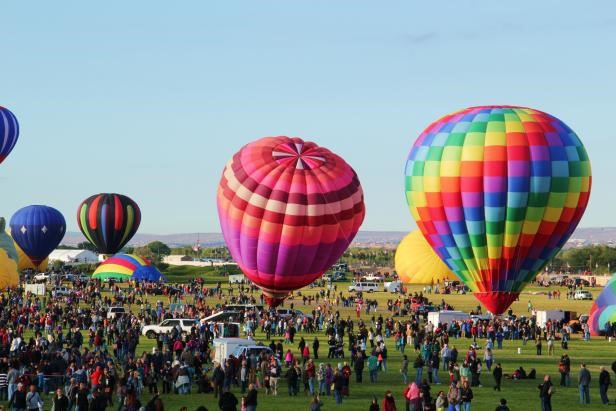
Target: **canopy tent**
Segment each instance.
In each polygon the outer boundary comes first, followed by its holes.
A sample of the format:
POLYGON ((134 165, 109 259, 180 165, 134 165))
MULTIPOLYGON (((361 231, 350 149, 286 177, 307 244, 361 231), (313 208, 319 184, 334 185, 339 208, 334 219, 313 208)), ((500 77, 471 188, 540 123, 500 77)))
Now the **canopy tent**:
POLYGON ((92 276, 95 279, 113 279, 125 281, 130 280, 158 282, 165 281, 164 276, 147 260, 138 256, 130 254, 124 254, 120 253, 113 256, 104 261, 95 271, 92 276))

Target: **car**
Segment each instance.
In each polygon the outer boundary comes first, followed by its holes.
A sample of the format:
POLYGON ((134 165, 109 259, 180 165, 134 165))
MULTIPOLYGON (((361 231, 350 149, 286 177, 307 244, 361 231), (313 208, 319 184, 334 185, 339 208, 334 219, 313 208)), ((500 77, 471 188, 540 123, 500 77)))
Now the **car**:
POLYGON ((158 334, 171 333, 172 329, 178 326, 181 328, 182 332, 187 334, 190 333, 192 328, 198 322, 194 319, 188 318, 184 318, 182 319, 167 319, 163 321, 159 324, 143 326, 142 331, 142 335, 146 336, 147 338, 152 339, 157 338, 158 334))
POLYGON ((297 318, 298 317, 302 318, 306 317, 312 319, 312 315, 310 314, 305 314, 301 311, 299 310, 295 310, 284 308, 280 308, 276 310, 276 311, 279 317, 280 317, 285 320, 293 317, 297 318))
POLYGON ((585 314, 583 314, 578 317, 578 319, 570 320, 568 323, 573 333, 576 333, 581 331, 582 329, 582 325, 588 322, 589 316, 585 314))
POLYGON ((71 292, 72 291, 68 288, 63 286, 57 286, 52 289, 52 295, 57 296, 69 296, 71 292))
POLYGON ((358 282, 354 284, 353 284, 348 287, 348 291, 351 292, 367 292, 371 293, 374 292, 379 291, 379 287, 377 283, 371 282, 358 282))
POLYGON ((339 281, 345 281, 346 277, 344 273, 340 272, 336 272, 332 274, 327 274, 322 277, 323 280, 332 282, 339 281))
POLYGON ((126 314, 126 311, 124 307, 120 306, 116 306, 112 307, 109 307, 107 314, 107 319, 111 320, 119 317, 126 314))
POLYGON ((576 290, 573 297, 574 300, 592 300, 593 298, 592 294, 590 291, 584 290, 576 290))

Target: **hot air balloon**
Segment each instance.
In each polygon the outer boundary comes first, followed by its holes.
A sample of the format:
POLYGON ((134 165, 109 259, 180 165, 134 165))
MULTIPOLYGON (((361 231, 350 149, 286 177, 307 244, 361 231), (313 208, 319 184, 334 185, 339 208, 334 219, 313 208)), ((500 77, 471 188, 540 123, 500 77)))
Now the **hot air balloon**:
POLYGON ((609 279, 609 280, 595 300, 591 308, 589 316, 588 323, 591 335, 598 336, 601 332, 605 331, 605 327, 607 322, 613 323, 616 322, 616 274, 609 279))
POLYGON ((318 278, 341 256, 355 236, 364 218, 365 212, 362 189, 356 173, 342 158, 327 149, 297 138, 280 136, 262 138, 241 148, 226 165, 218 188, 217 205, 223 236, 232 256, 247 277, 262 289, 269 305, 276 306, 291 292, 309 284, 318 278))
POLYGON ((19 275, 17 269, 17 261, 11 258, 5 249, 0 249, 0 289, 13 288, 17 287, 19 282, 19 275))
POLYGON ((17 119, 11 111, 5 108, 0 106, 0 162, 1 164, 13 149, 19 137, 19 125, 17 119))
POLYGON ((105 254, 114 254, 122 249, 135 234, 140 224, 141 218, 141 213, 137 204, 130 198, 120 194, 104 193, 91 196, 80 204, 77 211, 77 221, 80 229, 89 242, 96 246, 99 252, 105 254))
POLYGON ((591 187, 591 169, 587 153, 578 136, 564 123, 551 115, 529 108, 506 106, 473 107, 450 114, 436 121, 423 131, 413 146, 406 162, 405 175, 406 196, 412 214, 424 236, 439 256, 470 289, 483 305, 494 314, 500 314, 507 309, 523 289, 558 251, 574 231, 587 205, 591 187))
POLYGON ((45 258, 39 265, 35 265, 25 253, 13 239, 10 233, 10 228, 6 228, 6 233, 11 239, 17 254, 17 258, 18 270, 20 272, 27 269, 40 272, 45 272, 48 267, 49 258, 45 258))
POLYGON ((128 280, 152 282, 158 282, 165 281, 164 277, 157 268, 151 265, 150 262, 143 258, 132 254, 124 254, 120 253, 113 256, 103 262, 95 271, 92 276, 95 279, 105 279, 128 280))
POLYGON ((395 255, 395 269, 401 281, 405 283, 416 284, 435 284, 449 280, 454 280, 458 278, 453 273, 434 251, 418 229, 406 235, 397 247, 395 255))
POLYGON ((62 214, 54 208, 43 205, 31 205, 18 210, 12 217, 10 221, 11 235, 16 243, 26 254, 35 266, 39 266, 47 257, 60 243, 65 234, 66 228, 65 220, 62 214))

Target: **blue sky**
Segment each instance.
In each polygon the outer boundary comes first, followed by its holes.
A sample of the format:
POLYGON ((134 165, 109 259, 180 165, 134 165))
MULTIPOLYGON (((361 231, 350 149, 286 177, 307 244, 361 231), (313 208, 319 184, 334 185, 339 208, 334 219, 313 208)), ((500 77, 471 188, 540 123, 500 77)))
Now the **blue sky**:
POLYGON ((406 154, 423 128, 443 114, 472 105, 491 104, 525 105, 549 112, 569 124, 585 143, 593 165, 594 190, 582 226, 616 226, 614 176, 616 85, 616 2, 517 1, 513 2, 446 1, 423 2, 303 1, 139 2, 113 1, 103 2, 36 2, 4 2, 0 22, 2 44, 0 104, 13 110, 21 124, 21 138, 12 154, 0 167, 0 214, 9 217, 21 206, 44 203, 56 207, 65 214, 70 230, 77 230, 75 215, 78 202, 96 192, 126 193, 140 204, 143 216, 141 233, 219 232, 214 196, 224 163, 243 144, 266 135, 293 135, 318 142, 341 155, 356 169, 365 190, 367 214, 363 230, 407 230, 415 227, 404 199, 403 173, 406 154))

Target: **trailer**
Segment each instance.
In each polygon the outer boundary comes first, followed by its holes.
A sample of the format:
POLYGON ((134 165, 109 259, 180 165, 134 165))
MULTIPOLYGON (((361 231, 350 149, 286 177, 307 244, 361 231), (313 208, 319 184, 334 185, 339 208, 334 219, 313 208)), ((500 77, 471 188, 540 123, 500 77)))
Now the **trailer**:
POLYGON ((544 327, 548 321, 552 320, 553 321, 560 321, 565 319, 565 313, 561 310, 537 310, 536 313, 536 322, 539 327, 544 327))
POLYGON ((428 312, 428 316, 427 321, 431 323, 436 326, 439 324, 450 324, 454 321, 466 321, 471 318, 469 314, 462 311, 442 310, 443 311, 428 312))

